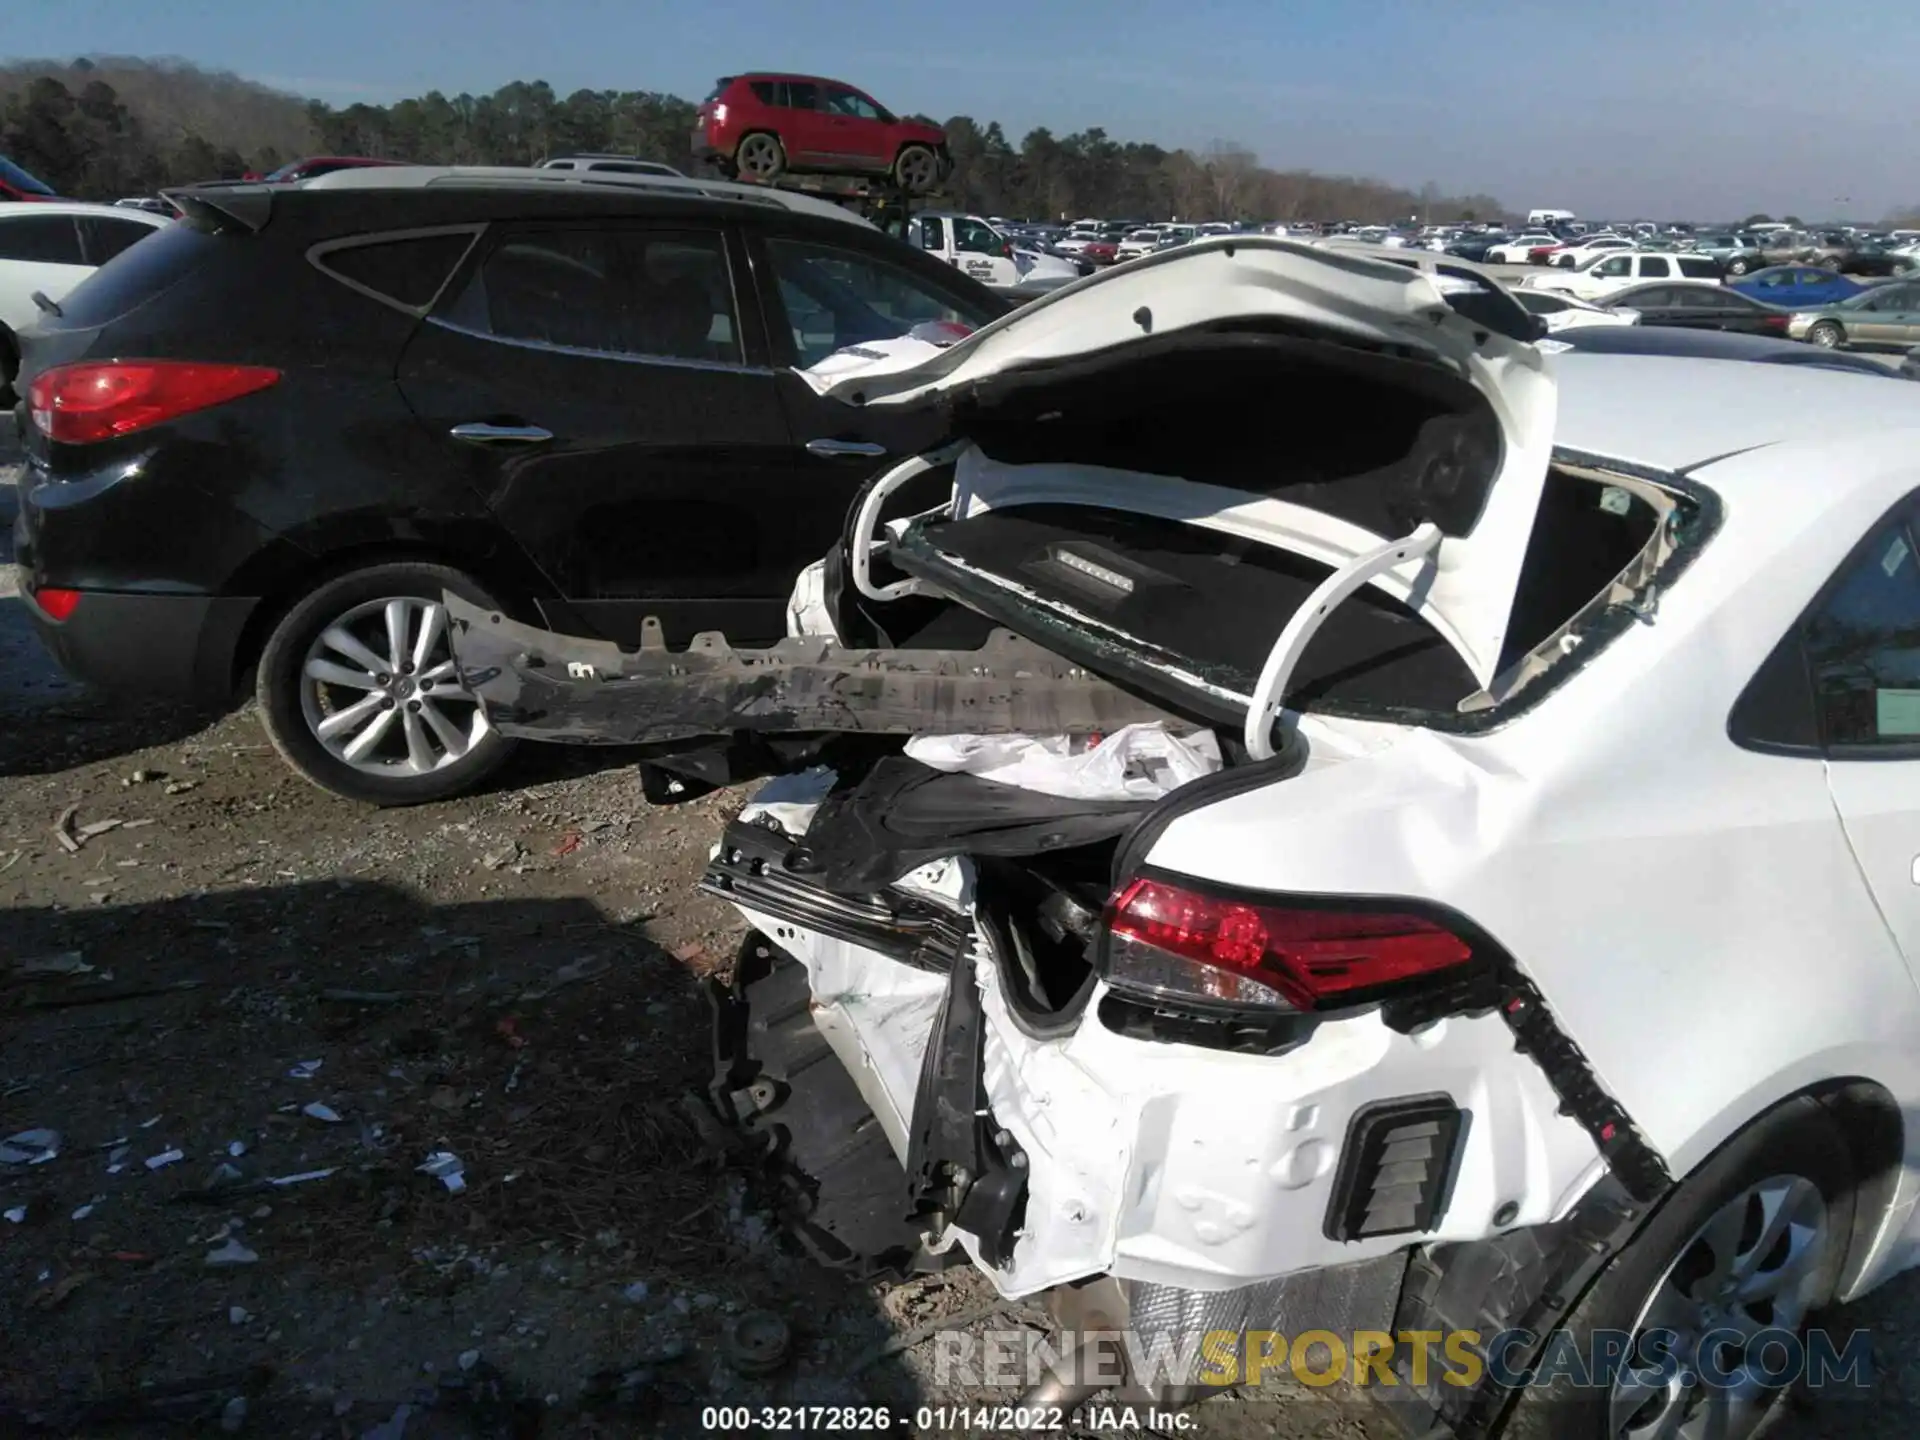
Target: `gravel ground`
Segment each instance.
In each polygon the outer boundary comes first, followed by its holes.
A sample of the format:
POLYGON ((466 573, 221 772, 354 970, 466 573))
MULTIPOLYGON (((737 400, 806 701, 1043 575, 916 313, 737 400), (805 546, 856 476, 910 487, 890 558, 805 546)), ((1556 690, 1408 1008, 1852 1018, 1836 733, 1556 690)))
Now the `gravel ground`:
MULTIPOLYGON (((0 1169, 0 1258, 0 1433, 215 1434, 222 1415, 263 1436, 570 1436, 692 1433, 706 1404, 1011 1401, 1010 1391, 942 1391, 930 1375, 932 1329, 1036 1324, 1020 1306, 983 1318, 993 1293, 964 1269, 893 1286, 855 1284, 812 1263, 778 1236, 749 1179, 711 1159, 681 1103, 711 1065, 702 982, 727 967, 742 930, 734 914, 694 889, 708 847, 743 795, 726 791, 673 810, 650 809, 620 756, 527 750, 486 794, 400 812, 371 812, 316 791, 280 764, 248 710, 213 720, 105 699, 65 682, 44 661, 0 564, 0 1129, 57 1129, 61 1153, 45 1165, 0 1169), (794 1359, 771 1380, 747 1379, 728 1362, 727 1332, 748 1311, 772 1311, 791 1327, 794 1359), (52 833, 70 807, 78 827, 118 821, 69 854, 52 833), (436 1153, 460 1157, 463 1190, 418 1168, 436 1153)), ((1874 1330, 1882 1378, 1872 1406, 1828 1401, 1782 1430, 1798 1439, 1911 1435, 1920 1406, 1915 1284, 1898 1281, 1839 1320, 1874 1330)), ((1191 1435, 1369 1439, 1398 1433, 1374 1411, 1284 1387, 1260 1399, 1219 1397, 1197 1410, 1191 1435)), ((0 522, 12 518, 11 455, 0 449, 0 522)))

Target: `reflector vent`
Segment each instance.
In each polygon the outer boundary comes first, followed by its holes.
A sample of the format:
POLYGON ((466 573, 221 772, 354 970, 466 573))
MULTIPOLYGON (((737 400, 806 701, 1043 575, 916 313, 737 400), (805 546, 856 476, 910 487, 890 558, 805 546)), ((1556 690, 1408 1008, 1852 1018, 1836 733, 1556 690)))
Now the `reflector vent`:
POLYGON ((1447 1096, 1434 1095, 1383 1102, 1361 1109, 1349 1124, 1326 1224, 1327 1237, 1344 1242, 1394 1234, 1422 1233, 1433 1229, 1443 1213, 1465 1115, 1447 1096))

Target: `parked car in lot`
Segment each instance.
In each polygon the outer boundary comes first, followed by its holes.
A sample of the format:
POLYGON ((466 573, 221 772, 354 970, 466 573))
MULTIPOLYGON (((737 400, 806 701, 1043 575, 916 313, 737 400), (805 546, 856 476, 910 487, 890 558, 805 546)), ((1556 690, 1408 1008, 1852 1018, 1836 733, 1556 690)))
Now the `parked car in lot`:
POLYGON ((1506 242, 1507 238, 1503 233, 1473 235, 1464 235, 1447 243, 1443 248, 1444 252, 1455 257, 1483 263, 1493 261, 1489 251, 1506 242))
POLYGON ((1788 334, 1825 348, 1884 349, 1905 349, 1920 342, 1920 281, 1900 281, 1879 285, 1831 305, 1792 313, 1788 334))
POLYGON ((845 83, 821 77, 754 72, 720 79, 698 109, 693 140, 694 155, 718 166, 722 173, 764 183, 787 173, 865 173, 885 176, 909 194, 932 191, 952 169, 945 134, 938 126, 898 118, 863 91, 845 83))
POLYGON ((1900 372, 1905 379, 1920 381, 1920 345, 1908 351, 1903 360, 1900 372))
POLYGON ((1705 256, 1637 250, 1599 254, 1583 267, 1567 273, 1552 269, 1543 275, 1525 277, 1524 285, 1566 293, 1592 301, 1652 280, 1684 280, 1707 284, 1719 284, 1719 264, 1705 256))
POLYGON ((507 753, 447 658, 443 591, 638 644, 653 616, 676 646, 705 628, 762 640, 780 636, 794 572, 830 545, 860 484, 914 435, 822 402, 802 372, 849 347, 888 343, 922 325, 979 327, 1012 304, 830 203, 762 187, 655 177, 424 167, 341 173, 305 184, 174 192, 189 216, 101 270, 22 336, 26 469, 15 539, 24 602, 43 640, 74 674, 152 702, 171 697, 221 704, 250 684, 273 742, 302 774, 339 794, 383 804, 448 796, 478 783, 507 753))
POLYGON ((1545 346, 1601 353, 1735 361, 1823 370, 1840 370, 1881 379, 1897 378, 1897 372, 1866 356, 1765 336, 1668 326, 1643 325, 1631 327, 1591 328, 1552 336, 1545 346))
POLYGON ((1690 253, 1706 256, 1716 261, 1728 276, 1739 277, 1764 267, 1765 262, 1759 243, 1753 237, 1730 233, 1711 233, 1698 236, 1688 248, 1690 253))
POLYGON ((1831 270, 1808 266, 1788 265, 1770 267, 1751 273, 1742 279, 1731 282, 1729 288, 1771 305, 1792 309, 1799 309, 1836 303, 1860 293, 1866 287, 1831 270))
POLYGON ((1834 264, 1834 268, 1844 275, 1873 278, 1887 278, 1906 274, 1920 267, 1920 263, 1914 257, 1880 245, 1860 243, 1834 264))
POLYGON ((289 162, 263 177, 262 183, 277 184, 293 184, 350 169, 400 166, 408 162, 393 159, 341 156, 315 156, 289 162))
POLYGON ((36 202, 58 198, 52 189, 32 174, 3 156, 0 156, 0 202, 36 202))
POLYGON ((1756 227, 1754 234, 1759 243, 1763 265, 1769 267, 1802 263, 1807 263, 1817 244, 1816 238, 1809 233, 1788 227, 1768 229, 1756 227))
POLYGON ((1621 307, 1634 311, 1643 325, 1719 330, 1786 338, 1791 314, 1721 285, 1691 281, 1634 285, 1603 297, 1607 307, 1621 307))
POLYGON ((1641 323, 1638 313, 1624 305, 1598 305, 1566 294, 1522 286, 1511 290, 1513 297, 1525 310, 1541 319, 1547 332, 1553 334, 1566 329, 1592 325, 1628 325, 1641 323))
POLYGON ((1564 242, 1558 237, 1542 230, 1523 234, 1489 247, 1483 257, 1487 263, 1513 264, 1543 263, 1546 255, 1562 246, 1564 242))
POLYGON ((55 306, 76 286, 131 245, 171 223, 171 216, 127 208, 65 201, 50 201, 28 206, 0 207, 0 405, 11 406, 20 353, 18 332, 42 317, 36 293, 55 306))
MULTIPOLYGON (((910 1270, 925 1248, 959 1248, 1007 1298, 1052 1294, 1068 1331, 1132 1329, 1139 1352, 1301 1315, 1330 1332, 1566 1333, 1569 1355, 1614 1357, 1596 1387, 1497 1390, 1478 1364, 1416 1388, 1405 1346, 1394 1371, 1407 1434, 1748 1436, 1786 1396, 1762 1349, 1920 1260, 1907 1143, 1920 1098, 1920 891, 1911 884, 1920 688, 1920 390, 1811 369, 1539 350, 1444 307, 1441 291, 1353 253, 1270 249, 1248 240, 1230 258, 1207 244, 1128 265, 905 370, 842 377, 828 395, 941 422, 942 447, 881 477, 834 550, 846 579, 803 646, 834 697, 859 691, 878 625, 891 664, 912 656, 897 606, 1012 632, 1105 680, 1098 703, 1150 699, 1192 770, 1085 786, 1096 691, 1063 675, 962 703, 962 681, 894 692, 917 747, 861 768, 784 778, 726 830, 702 882, 752 927, 716 1006, 714 1107, 806 1197, 792 1212, 853 1266, 910 1270), (929 465, 953 466, 949 499, 876 540, 870 510, 929 465), (1219 444, 1280 395, 1299 419, 1286 438, 1219 444), (1023 702, 1075 720, 1031 735, 1007 727, 1023 702), (1032 759, 1028 783, 991 777, 1009 753, 1032 759)), ((455 648, 507 725, 531 734, 608 741, 703 713, 668 655, 622 654, 463 608, 455 648)))
POLYGON ((1639 242, 1616 234, 1603 234, 1584 238, 1578 242, 1554 251, 1551 256, 1551 263, 1560 268, 1576 268, 1599 256, 1612 251, 1630 251, 1640 247, 1639 242))
POLYGON ((1164 236, 1162 227, 1143 227, 1128 232, 1116 247, 1116 261, 1124 261, 1150 253, 1161 245, 1164 236))

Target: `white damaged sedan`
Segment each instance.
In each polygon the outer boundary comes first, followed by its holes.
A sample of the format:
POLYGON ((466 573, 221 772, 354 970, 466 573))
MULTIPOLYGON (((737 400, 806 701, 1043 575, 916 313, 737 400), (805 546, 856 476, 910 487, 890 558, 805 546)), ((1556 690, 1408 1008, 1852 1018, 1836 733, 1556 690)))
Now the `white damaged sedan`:
MULTIPOLYGON (((1415 1431, 1605 1437, 1750 1434, 1789 1378, 1764 1351, 1799 1339, 1816 1313, 1915 1263, 1920 1137, 1920 395, 1844 373, 1639 356, 1542 355, 1531 319, 1502 292, 1450 293, 1392 263, 1238 236, 1154 255, 1072 286, 906 368, 816 378, 823 390, 938 439, 875 478, 838 551, 795 594, 796 637, 774 650, 621 651, 450 605, 465 674, 507 733, 573 742, 753 734, 786 768, 727 831, 705 880, 754 926, 719 1008, 718 1110, 784 1179, 796 1228, 823 1257, 867 1273, 968 1257, 1009 1297, 1046 1293, 1064 1323, 1092 1333, 1341 1332, 1472 1334, 1453 1376, 1395 1346, 1374 1387, 1415 1431), (900 753, 903 737, 1049 737, 1047 754, 1082 758, 1128 726, 1215 760, 1068 784, 1018 783, 900 753), (1557 1337, 1612 1362, 1573 1388, 1518 1384, 1557 1337)), ((1126 1347, 1118 1362, 1137 1391, 1191 1396, 1194 1374, 1148 1374, 1126 1347)), ((1047 1380, 1034 1398, 1058 1402, 1101 1385, 1083 1371, 1047 1380)))

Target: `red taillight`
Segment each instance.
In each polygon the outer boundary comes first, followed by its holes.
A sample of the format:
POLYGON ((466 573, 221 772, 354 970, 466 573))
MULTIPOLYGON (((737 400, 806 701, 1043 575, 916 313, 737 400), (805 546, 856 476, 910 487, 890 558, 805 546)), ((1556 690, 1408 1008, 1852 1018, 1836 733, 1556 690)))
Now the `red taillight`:
POLYGON ((53 620, 64 623, 76 609, 82 594, 77 590, 48 588, 35 592, 34 598, 39 607, 53 620))
POLYGON ((165 361, 127 361, 123 362, 85 362, 53 368, 34 378, 29 388, 29 407, 33 424, 53 442, 85 445, 125 435, 262 390, 278 382, 281 372, 269 368, 209 363, 165 361))
POLYGON ((1464 964, 1475 958, 1471 945, 1443 925, 1419 915, 1394 911, 1328 909, 1227 899, 1142 878, 1123 890, 1109 911, 1109 980, 1117 989, 1144 991, 1157 997, 1315 1009, 1464 964))
POLYGON ((1787 332, 1790 327, 1790 317, 1783 315, 1771 315, 1763 317, 1762 324, 1769 331, 1787 332))

